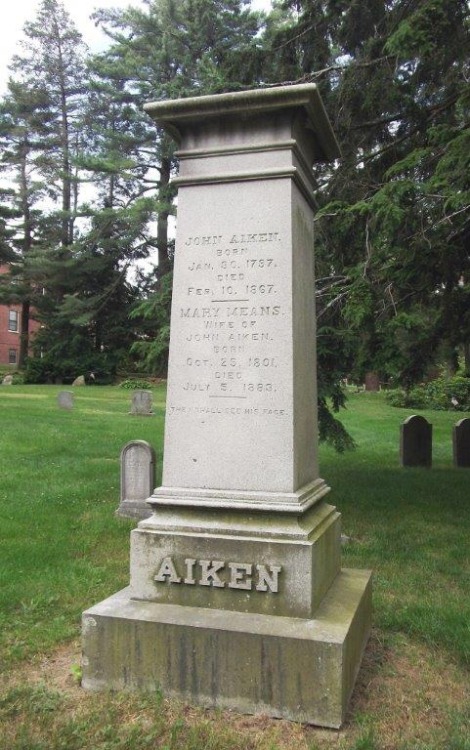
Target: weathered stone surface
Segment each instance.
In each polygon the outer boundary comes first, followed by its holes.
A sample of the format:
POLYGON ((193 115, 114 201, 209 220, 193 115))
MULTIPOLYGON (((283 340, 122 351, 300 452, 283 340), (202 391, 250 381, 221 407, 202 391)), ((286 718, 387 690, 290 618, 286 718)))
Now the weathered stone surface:
POLYGON ((470 468, 470 418, 465 418, 458 421, 453 428, 453 454, 454 466, 462 468, 470 468))
POLYGON ((371 610, 370 575, 365 571, 343 570, 323 600, 314 620, 162 604, 132 600, 127 589, 88 610, 83 616, 84 648, 83 687, 90 690, 115 689, 162 689, 165 694, 194 704, 235 710, 247 713, 262 713, 272 716, 331 727, 341 727, 370 628, 371 610))
POLYGON ((151 510, 146 501, 151 494, 155 486, 156 457, 154 449, 148 442, 141 440, 128 442, 122 449, 120 458, 121 472, 121 494, 120 505, 116 512, 120 516, 141 519, 147 518, 151 514, 151 510))
POLYGON ((314 84, 149 104, 148 113, 179 140, 178 212, 162 486, 156 489, 149 501, 154 513, 131 534, 131 587, 84 614, 84 687, 160 687, 167 693, 195 703, 232 708, 332 726, 341 725, 370 627, 370 572, 340 571, 340 520, 335 508, 325 502, 329 488, 318 475, 313 236, 314 183, 311 165, 317 160, 338 157, 339 151, 314 84))
POLYGON ((13 383, 13 376, 11 375, 5 375, 2 381, 2 385, 12 385, 13 383))
POLYGON ((139 415, 148 416, 153 414, 152 407, 152 391, 148 390, 135 390, 132 395, 131 409, 130 413, 134 415, 139 415))
POLYGON ((81 387, 86 385, 85 378, 85 376, 81 375, 80 375, 73 381, 72 386, 75 387, 81 387))
POLYGON ((158 121, 179 132, 178 222, 176 243, 163 476, 161 494, 168 488, 202 488, 244 492, 292 493, 318 479, 315 362, 315 328, 313 246, 313 177, 310 164, 324 151, 329 153, 335 143, 315 87, 290 87, 282 92, 245 92, 239 96, 226 95, 150 105, 148 110, 158 121), (311 120, 317 139, 305 128, 306 116, 311 120))
POLYGON ((412 415, 405 420, 400 427, 400 462, 403 467, 423 467, 430 468, 432 464, 432 424, 428 423, 426 419, 420 415, 412 415))
POLYGON ((74 403, 74 396, 73 392, 67 391, 62 391, 58 393, 57 399, 58 407, 64 409, 69 410, 73 409, 74 403))
POLYGON ((131 598, 199 607, 216 608, 297 617, 311 618, 340 570, 340 517, 335 508, 323 502, 314 506, 303 515, 280 518, 263 514, 243 515, 228 511, 159 508, 155 514, 144 522, 132 533, 131 550, 131 598), (203 582, 202 561, 218 561, 219 568, 213 580, 203 582), (260 566, 270 579, 276 571, 277 586, 275 592, 268 584, 258 590, 260 566), (156 581, 164 560, 170 566, 156 581))

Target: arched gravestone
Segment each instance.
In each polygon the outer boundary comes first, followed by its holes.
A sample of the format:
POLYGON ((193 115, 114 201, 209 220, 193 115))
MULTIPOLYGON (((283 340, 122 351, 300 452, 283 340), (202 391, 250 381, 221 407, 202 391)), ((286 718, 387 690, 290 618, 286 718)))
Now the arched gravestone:
POLYGON ((380 391, 380 380, 379 375, 375 372, 371 371, 366 373, 365 378, 365 390, 368 392, 376 392, 380 391))
POLYGON ((148 518, 151 514, 151 508, 146 502, 155 488, 155 476, 156 458, 154 449, 148 442, 141 440, 135 440, 126 444, 121 451, 121 496, 120 505, 115 514, 120 516, 139 519, 148 518))
POLYGON ((131 409, 130 414, 135 415, 142 415, 146 416, 153 415, 152 406, 152 391, 148 390, 137 390, 133 392, 132 397, 131 409))
POLYGON ((405 420, 400 427, 400 462, 403 467, 423 467, 430 468, 432 464, 432 425, 423 417, 419 415, 412 415, 405 420))
POLYGON ((58 393, 57 399, 58 407, 64 409, 69 410, 73 409, 74 401, 74 393, 70 391, 62 391, 58 393))
POLYGON ((458 421, 453 428, 453 452, 454 466, 462 468, 470 468, 470 418, 465 418, 458 421))

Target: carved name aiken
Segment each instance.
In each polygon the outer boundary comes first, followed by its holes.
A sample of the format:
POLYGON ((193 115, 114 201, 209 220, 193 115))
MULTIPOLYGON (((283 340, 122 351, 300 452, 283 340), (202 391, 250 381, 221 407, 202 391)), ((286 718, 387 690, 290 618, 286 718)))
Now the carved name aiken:
POLYGON ((238 589, 277 593, 279 589, 279 575, 282 570, 281 566, 233 562, 228 562, 217 560, 199 560, 188 558, 184 560, 184 577, 178 572, 172 557, 164 557, 154 580, 158 582, 165 582, 171 584, 181 584, 207 586, 212 586, 216 588, 225 588, 238 589))

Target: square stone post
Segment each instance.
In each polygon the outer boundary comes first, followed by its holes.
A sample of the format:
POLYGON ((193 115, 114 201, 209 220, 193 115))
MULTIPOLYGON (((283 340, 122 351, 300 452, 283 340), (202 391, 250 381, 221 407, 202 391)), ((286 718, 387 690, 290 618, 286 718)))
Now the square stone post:
POLYGON ((149 499, 154 515, 140 523, 131 538, 131 587, 84 614, 84 687, 159 687, 189 702, 257 712, 334 727, 341 726, 370 627, 370 573, 363 571, 340 571, 340 515, 324 498, 329 490, 318 471, 313 238, 314 185, 312 163, 337 158, 340 153, 315 85, 311 84, 148 104, 145 110, 179 142, 178 212, 162 486, 149 499))

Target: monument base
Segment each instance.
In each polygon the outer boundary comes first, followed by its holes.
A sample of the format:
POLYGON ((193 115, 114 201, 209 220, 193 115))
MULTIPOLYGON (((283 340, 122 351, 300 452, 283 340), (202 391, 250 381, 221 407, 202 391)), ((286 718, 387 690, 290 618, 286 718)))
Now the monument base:
POLYGON ((249 513, 235 510, 162 506, 149 518, 141 522, 131 534, 130 575, 131 598, 168 604, 308 619, 312 617, 341 569, 340 542, 341 520, 336 508, 322 499, 302 514, 249 513), (218 572, 212 579, 203 572, 211 567, 213 561, 218 572), (264 569, 272 584, 260 583, 259 572, 264 569))
POLYGON ((116 517, 128 518, 140 521, 149 518, 152 514, 152 509, 146 501, 141 501, 123 500, 115 512, 116 517))
POLYGON ((83 688, 90 690, 117 689, 161 689, 167 696, 203 706, 231 709, 244 713, 263 713, 269 716, 334 728, 342 725, 370 629, 371 611, 370 571, 345 569, 339 573, 312 620, 305 619, 210 609, 132 600, 127 588, 83 613, 83 688))

